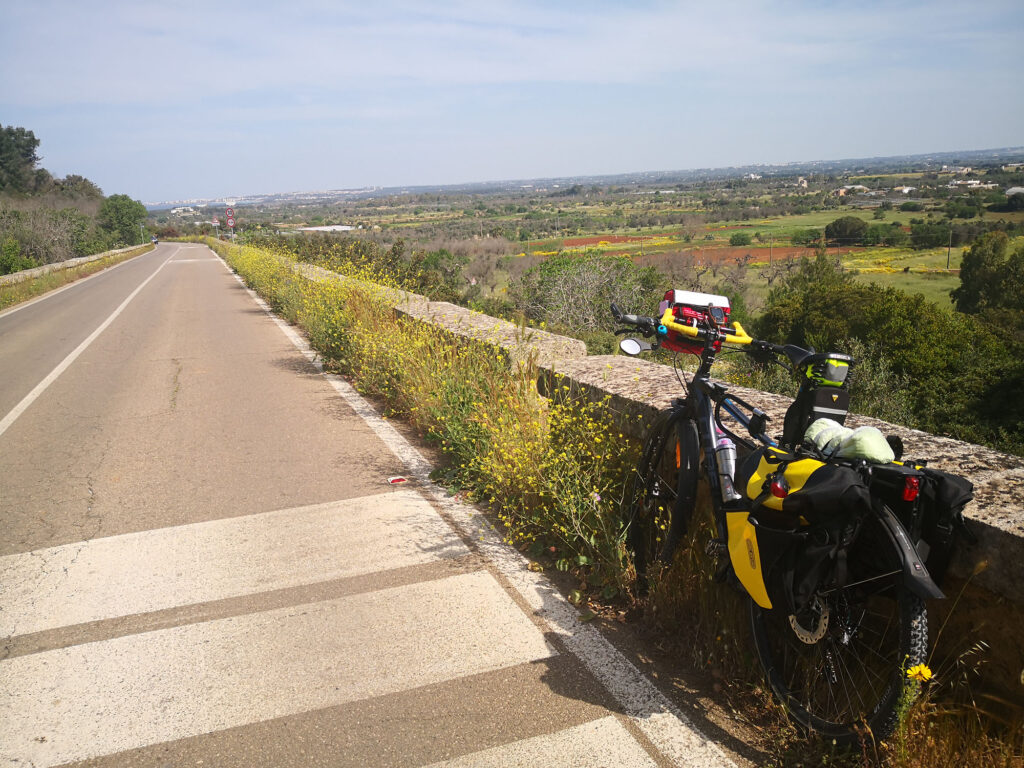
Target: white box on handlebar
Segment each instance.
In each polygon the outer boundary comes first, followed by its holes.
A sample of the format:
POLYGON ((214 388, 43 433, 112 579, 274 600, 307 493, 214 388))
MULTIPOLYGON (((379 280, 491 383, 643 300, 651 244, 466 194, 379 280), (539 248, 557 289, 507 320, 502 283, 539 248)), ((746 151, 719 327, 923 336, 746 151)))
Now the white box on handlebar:
MULTIPOLYGON (((729 299, 725 296, 684 290, 668 290, 660 304, 660 316, 664 316, 666 310, 671 309, 675 323, 691 326, 707 327, 709 322, 708 311, 709 305, 721 309, 721 315, 716 324, 723 325, 729 321, 730 307, 729 299)), ((660 345, 670 351, 701 355, 704 348, 704 342, 683 335, 676 331, 670 330, 661 340, 660 345)), ((716 352, 721 348, 721 340, 715 342, 714 348, 716 352)))
POLYGON ((700 310, 706 310, 709 304, 723 308, 727 318, 730 311, 730 302, 726 296, 677 289, 667 291, 664 298, 659 307, 661 314, 670 306, 684 305, 700 310))

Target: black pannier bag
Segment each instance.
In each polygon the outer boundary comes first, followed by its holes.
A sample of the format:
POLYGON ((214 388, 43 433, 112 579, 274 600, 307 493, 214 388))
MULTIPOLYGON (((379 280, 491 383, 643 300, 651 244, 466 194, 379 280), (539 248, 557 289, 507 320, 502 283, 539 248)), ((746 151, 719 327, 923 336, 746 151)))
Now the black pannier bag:
POLYGON ((736 472, 736 489, 749 500, 749 510, 727 512, 730 558, 735 573, 753 599, 762 607, 794 614, 804 609, 823 581, 831 578, 844 579, 846 551, 855 538, 861 518, 870 507, 869 491, 860 474, 850 467, 798 456, 770 447, 756 450, 742 461, 736 472))
POLYGON ((794 447, 802 444, 804 434, 812 422, 820 418, 827 418, 844 425, 849 405, 849 393, 847 389, 849 368, 853 363, 853 357, 840 353, 814 353, 800 363, 799 368, 802 374, 801 386, 795 399, 788 409, 784 418, 783 443, 794 447))
POLYGON ((911 462, 886 464, 872 467, 870 486, 872 495, 882 500, 898 517, 925 561, 925 566, 937 584, 941 583, 955 552, 960 539, 976 544, 976 537, 967 529, 963 515, 964 508, 973 498, 973 483, 960 476, 911 462))

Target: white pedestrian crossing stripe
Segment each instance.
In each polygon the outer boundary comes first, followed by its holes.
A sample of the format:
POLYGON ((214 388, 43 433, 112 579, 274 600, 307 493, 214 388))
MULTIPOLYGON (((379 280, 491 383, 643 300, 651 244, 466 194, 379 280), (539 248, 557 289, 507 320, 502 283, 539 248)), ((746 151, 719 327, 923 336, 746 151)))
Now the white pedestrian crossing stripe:
POLYGON ((71 625, 344 578, 466 555, 470 551, 421 495, 410 489, 369 497, 102 538, 0 558, 0 636, 20 635, 71 625))
POLYGON ((0 765, 18 760, 41 768, 350 702, 548 658, 554 653, 539 632, 488 572, 478 572, 305 605, 172 628, 13 658, 0 663, 0 765))
POLYGON ((540 736, 485 750, 433 765, 427 768, 533 768, 546 765, 572 766, 572 768, 656 768, 657 764, 651 757, 637 747, 637 743, 616 718, 610 716, 551 734, 540 736))
MULTIPOLYGON (((31 764, 37 768, 104 756, 402 692, 547 659, 556 654, 539 629, 487 570, 327 600, 163 629, 18 656, 0 662, 0 765, 31 764)), ((366 574, 467 555, 469 549, 417 490, 406 489, 369 497, 109 537, 0 558, 0 627, 9 636, 366 574)), ((539 765, 556 756, 559 765, 650 767, 654 761, 614 716, 608 718, 473 753, 439 765, 447 767, 539 765)), ((693 733, 682 765, 732 765, 693 733)), ((669 711, 650 714, 678 741, 681 723, 669 711)))

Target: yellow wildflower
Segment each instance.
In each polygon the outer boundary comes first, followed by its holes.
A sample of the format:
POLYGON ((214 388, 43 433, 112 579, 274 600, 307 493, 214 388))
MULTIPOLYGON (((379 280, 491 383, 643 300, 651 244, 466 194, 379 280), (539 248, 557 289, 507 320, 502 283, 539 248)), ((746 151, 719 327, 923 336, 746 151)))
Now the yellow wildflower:
POLYGON ((932 678, 933 674, 930 668, 924 664, 918 664, 908 669, 906 674, 908 678, 922 682, 926 682, 932 678))

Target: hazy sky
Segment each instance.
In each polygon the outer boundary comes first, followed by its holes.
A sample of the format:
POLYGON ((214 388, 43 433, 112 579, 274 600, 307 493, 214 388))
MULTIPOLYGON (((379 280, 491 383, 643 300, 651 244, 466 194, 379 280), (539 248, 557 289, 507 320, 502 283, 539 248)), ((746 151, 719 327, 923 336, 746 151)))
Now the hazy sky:
POLYGON ((872 156, 1024 145, 1024 1, 946 0, 738 2, 723 0, 686 2, 541 0, 442 2, 291 0, 284 2, 98 0, 0 0, 0 124, 28 127, 41 141, 42 166, 58 176, 81 173, 110 193, 125 193, 145 201, 321 189, 446 183, 872 156))

